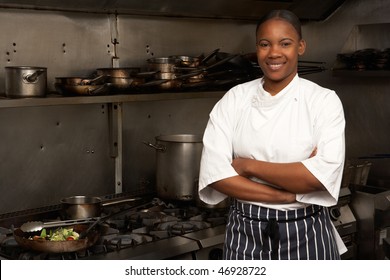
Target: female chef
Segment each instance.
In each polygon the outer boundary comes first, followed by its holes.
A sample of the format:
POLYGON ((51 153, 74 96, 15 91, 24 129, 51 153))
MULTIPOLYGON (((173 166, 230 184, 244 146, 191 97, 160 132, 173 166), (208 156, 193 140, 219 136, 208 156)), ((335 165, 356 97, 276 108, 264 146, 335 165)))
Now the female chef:
POLYGON ((227 92, 212 110, 203 138, 204 147, 201 160, 199 183, 199 196, 206 203, 215 204, 230 196, 233 202, 230 211, 226 231, 224 250, 224 259, 337 259, 346 249, 330 219, 327 207, 337 204, 342 177, 345 154, 345 140, 344 136, 345 122, 342 104, 335 92, 300 77, 297 72, 299 56, 304 54, 306 46, 301 33, 301 25, 296 15, 286 10, 275 10, 264 16, 259 22, 256 29, 256 46, 258 62, 264 77, 235 86, 227 92))

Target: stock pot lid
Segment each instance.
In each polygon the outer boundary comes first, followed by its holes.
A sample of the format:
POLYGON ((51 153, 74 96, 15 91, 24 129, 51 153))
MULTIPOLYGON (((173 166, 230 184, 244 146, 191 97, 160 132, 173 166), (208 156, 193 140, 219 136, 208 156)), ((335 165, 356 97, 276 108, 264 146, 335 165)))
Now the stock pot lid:
POLYGON ((12 69, 29 70, 44 70, 48 69, 46 67, 30 66, 6 66, 5 69, 12 69))
POLYGON ((202 142, 202 137, 201 135, 185 134, 174 134, 172 135, 164 135, 156 136, 156 140, 159 141, 171 142, 190 143, 202 142))

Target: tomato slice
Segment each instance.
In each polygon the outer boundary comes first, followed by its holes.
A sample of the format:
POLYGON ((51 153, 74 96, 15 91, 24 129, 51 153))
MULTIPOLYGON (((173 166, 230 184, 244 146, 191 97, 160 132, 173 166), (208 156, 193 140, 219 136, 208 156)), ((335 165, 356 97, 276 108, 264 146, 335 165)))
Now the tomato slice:
POLYGON ((76 239, 72 236, 70 236, 66 238, 67 241, 71 241, 76 239))

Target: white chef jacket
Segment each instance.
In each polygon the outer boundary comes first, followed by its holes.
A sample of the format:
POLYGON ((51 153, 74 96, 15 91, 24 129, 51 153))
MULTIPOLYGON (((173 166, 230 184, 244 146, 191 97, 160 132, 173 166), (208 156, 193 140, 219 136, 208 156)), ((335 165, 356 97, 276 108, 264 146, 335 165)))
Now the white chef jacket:
MULTIPOLYGON (((262 88, 263 79, 257 79, 234 87, 226 93, 213 109, 203 137, 203 151, 201 161, 199 181, 199 194, 201 199, 210 204, 215 204, 223 200, 227 196, 207 186, 219 180, 238 175, 231 165, 233 158, 240 157, 278 163, 302 162, 306 167, 325 187, 327 191, 320 191, 308 194, 297 194, 296 198, 297 202, 290 204, 274 204, 255 202, 248 202, 275 209, 288 210, 304 207, 305 203, 327 206, 331 206, 337 203, 341 183, 345 154, 345 141, 344 134, 345 122, 343 108, 340 100, 334 91, 322 87, 310 81, 296 75, 289 85, 276 95, 272 96, 262 88), (310 158, 308 157, 317 146, 317 156, 310 158)), ((256 181, 263 182, 256 178, 251 178, 256 181)))
MULTIPOLYGON (((325 187, 327 191, 319 191, 307 194, 296 194, 296 202, 289 204, 278 204, 248 201, 243 201, 261 206, 283 210, 289 210, 304 207, 308 204, 315 204, 325 206, 331 206, 337 204, 343 172, 345 153, 345 121, 342 103, 335 92, 296 75, 289 85, 280 92, 273 96, 264 90, 262 77, 236 86, 229 90, 213 108, 203 138, 203 150, 201 160, 199 180, 199 198, 208 204, 216 204, 226 198, 226 195, 208 186, 212 183, 220 180, 238 175, 231 164, 233 158, 240 157, 278 163, 302 162, 305 166, 325 187), (317 152, 316 156, 308 158, 316 146, 317 152)), ((256 178, 250 178, 255 181, 266 183, 256 178)))

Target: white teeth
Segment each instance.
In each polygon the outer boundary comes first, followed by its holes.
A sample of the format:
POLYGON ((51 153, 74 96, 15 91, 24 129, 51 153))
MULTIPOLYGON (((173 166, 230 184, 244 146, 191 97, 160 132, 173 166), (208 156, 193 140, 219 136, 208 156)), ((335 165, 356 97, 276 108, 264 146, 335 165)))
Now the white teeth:
POLYGON ((269 64, 269 66, 272 70, 276 70, 280 68, 282 65, 283 64, 269 64))

